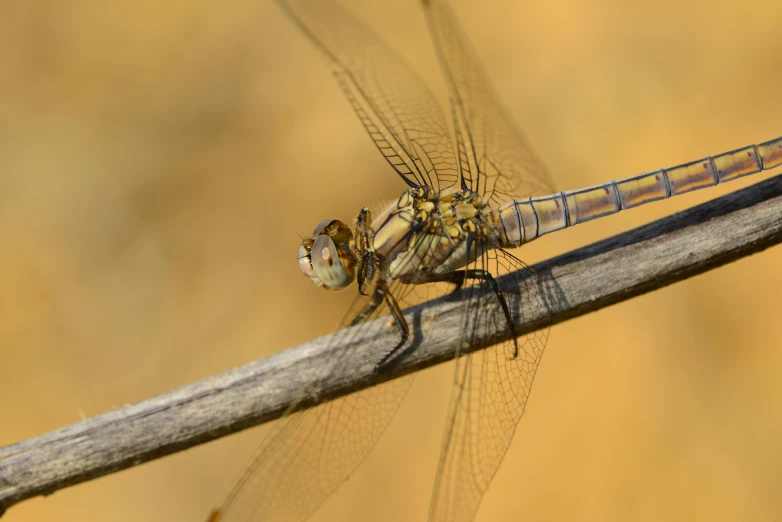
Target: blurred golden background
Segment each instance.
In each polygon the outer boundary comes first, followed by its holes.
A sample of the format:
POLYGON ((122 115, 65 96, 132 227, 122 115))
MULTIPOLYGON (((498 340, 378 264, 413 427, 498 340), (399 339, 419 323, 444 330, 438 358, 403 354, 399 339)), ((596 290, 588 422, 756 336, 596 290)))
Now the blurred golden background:
MULTIPOLYGON (((361 206, 397 196, 405 187, 375 150, 317 54, 271 1, 3 1, 0 35, 0 445, 16 442, 160 393, 329 332, 347 308, 353 292, 325 293, 299 274, 295 258, 299 241, 325 216, 351 220, 361 206)), ((782 325, 782 249, 777 247, 712 272, 553 328, 529 406, 507 457, 483 503, 477 520, 782 520, 782 325)), ((703 157, 782 135, 782 2, 661 2, 462 0, 454 8, 508 107, 551 170, 559 189, 577 188, 703 157)), ((263 434, 259 428, 12 507, 2 521, 201 521, 220 501, 263 434)), ((314 521, 404 521, 425 519, 452 376, 450 365, 423 372, 397 419, 353 479, 320 510, 314 521)), ((417 2, 354 2, 347 4, 419 71, 444 102, 445 94, 417 2)), ((756 176, 548 236, 520 253, 531 264, 759 181, 756 176)))

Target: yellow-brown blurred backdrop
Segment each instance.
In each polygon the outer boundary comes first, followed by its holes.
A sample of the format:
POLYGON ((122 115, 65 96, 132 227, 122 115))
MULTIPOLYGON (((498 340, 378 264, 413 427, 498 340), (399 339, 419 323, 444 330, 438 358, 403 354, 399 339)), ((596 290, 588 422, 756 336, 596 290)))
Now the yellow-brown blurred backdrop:
MULTIPOLYGON (((362 205, 396 196, 405 188, 379 156, 315 52, 269 1, 3 1, 0 9, 0 446, 142 399, 330 332, 353 293, 327 294, 299 275, 294 255, 300 238, 325 216, 350 220, 362 205)), ((525 417, 477 520, 779 520, 782 516, 782 326, 782 250, 778 247, 691 280, 554 328, 525 417)), ((455 1, 456 10, 504 100, 550 168, 560 189, 576 188, 686 161, 782 135, 782 2, 704 2, 530 1, 495 0, 487 2, 455 1)), ((3 521, 201 521, 220 499, 262 435, 263 427, 13 507, 3 521)), ((371 457, 314 521, 424 521, 451 378, 450 365, 422 373, 403 410, 371 457)), ((445 97, 420 11, 413 2, 352 2, 349 7, 388 40, 445 97)), ((531 263, 641 224, 757 181, 746 179, 545 237, 521 255, 531 263)))

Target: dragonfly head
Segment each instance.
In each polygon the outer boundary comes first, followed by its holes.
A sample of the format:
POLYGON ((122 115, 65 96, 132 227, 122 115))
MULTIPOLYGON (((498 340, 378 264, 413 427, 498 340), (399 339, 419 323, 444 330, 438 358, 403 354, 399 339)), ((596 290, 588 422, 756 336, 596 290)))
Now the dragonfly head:
POLYGON ((329 290, 341 290, 350 285, 355 279, 356 272, 355 268, 356 262, 350 246, 353 236, 352 232, 349 227, 339 220, 328 219, 321 222, 314 230, 312 239, 304 239, 299 249, 299 266, 301 271, 317 285, 329 290))

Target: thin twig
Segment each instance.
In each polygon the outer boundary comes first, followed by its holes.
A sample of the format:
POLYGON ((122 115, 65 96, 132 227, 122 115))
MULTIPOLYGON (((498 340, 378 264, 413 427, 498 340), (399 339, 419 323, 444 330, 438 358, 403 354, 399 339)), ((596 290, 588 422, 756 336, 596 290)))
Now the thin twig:
MULTIPOLYGON (((393 345, 399 336, 394 328, 374 328, 374 337, 357 340, 357 346, 331 346, 327 336, 134 405, 122 407, 41 436, 0 449, 0 512, 18 502, 136 465, 278 418, 296 402, 304 385, 310 383, 307 398, 298 405, 303 408, 451 359, 459 336, 460 299, 446 298, 423 304, 405 315, 421 312, 438 316, 438 328, 416 349, 387 371, 374 372, 379 346, 393 345), (350 367, 340 368, 324 379, 313 379, 338 350, 355 349, 356 356, 350 367)), ((542 279, 538 291, 547 296, 549 321, 555 324, 665 286, 757 252, 782 241, 782 176, 777 176, 750 187, 696 207, 539 264, 533 267, 542 279)), ((542 317, 518 317, 517 335, 539 328, 542 317)), ((479 339, 464 351, 476 350, 504 337, 506 328, 479 339)))

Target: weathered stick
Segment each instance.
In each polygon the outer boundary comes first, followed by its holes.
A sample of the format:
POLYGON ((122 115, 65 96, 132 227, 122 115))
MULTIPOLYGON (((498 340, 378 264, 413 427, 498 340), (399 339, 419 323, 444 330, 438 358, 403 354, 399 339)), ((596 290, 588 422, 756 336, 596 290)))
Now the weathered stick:
MULTIPOLYGON (((307 398, 296 404, 302 408, 330 399, 451 359, 456 345, 463 311, 460 299, 446 298, 426 303, 406 313, 437 313, 439 327, 426 336, 426 342, 380 375, 373 370, 380 354, 399 339, 395 328, 366 329, 375 333, 354 341, 355 346, 331 345, 327 336, 134 405, 123 407, 41 436, 0 449, 0 513, 17 502, 123 469, 278 418, 300 399, 303 386, 309 382, 307 398), (322 379, 322 374, 335 352, 350 349, 355 350, 350 367, 342 367, 322 379)), ((740 191, 539 264, 533 267, 541 279, 539 291, 547 295, 549 321, 555 324, 682 280, 782 242, 782 176, 777 176, 740 191)), ((541 318, 516 316, 518 335, 539 328, 541 318)), ((508 332, 488 332, 466 351, 475 350, 503 338, 508 332)))

